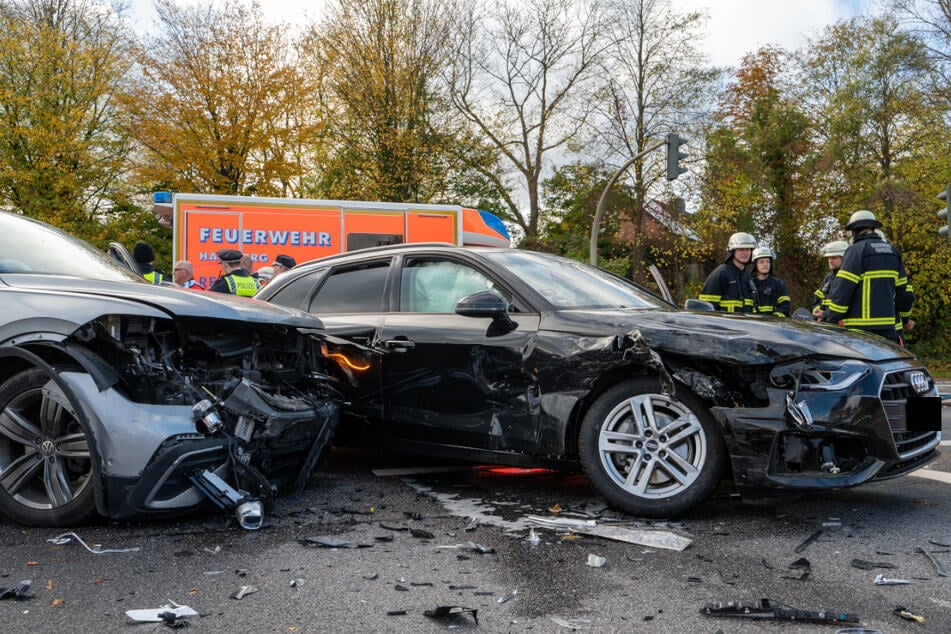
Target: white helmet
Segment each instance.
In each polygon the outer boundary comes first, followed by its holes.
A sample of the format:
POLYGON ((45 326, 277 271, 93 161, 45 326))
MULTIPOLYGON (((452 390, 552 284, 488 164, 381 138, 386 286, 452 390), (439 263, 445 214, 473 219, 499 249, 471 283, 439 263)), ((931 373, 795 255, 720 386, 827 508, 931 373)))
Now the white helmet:
POLYGON ((775 261, 776 256, 775 252, 771 248, 763 246, 765 247, 759 247, 753 250, 751 259, 754 263, 757 259, 764 258, 768 258, 775 261))
POLYGON ((845 228, 850 231, 866 228, 880 228, 882 225, 876 218, 873 212, 866 210, 859 210, 852 214, 845 228))
POLYGON ((822 257, 842 257, 850 246, 845 240, 835 240, 825 245, 822 250, 822 257))
POLYGON ((728 251, 732 251, 738 249, 755 249, 757 246, 757 240, 751 235, 744 232, 738 232, 731 235, 728 241, 726 249, 728 251))

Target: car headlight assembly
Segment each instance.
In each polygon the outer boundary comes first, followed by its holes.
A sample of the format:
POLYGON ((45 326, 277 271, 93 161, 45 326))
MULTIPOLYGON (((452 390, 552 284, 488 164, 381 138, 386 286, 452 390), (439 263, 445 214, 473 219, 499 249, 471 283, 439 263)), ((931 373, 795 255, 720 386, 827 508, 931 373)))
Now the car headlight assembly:
POLYGON ((770 374, 771 382, 777 387, 784 389, 797 389, 801 391, 835 391, 847 389, 869 374, 869 369, 862 361, 854 360, 829 359, 831 360, 805 360, 775 367, 770 374))

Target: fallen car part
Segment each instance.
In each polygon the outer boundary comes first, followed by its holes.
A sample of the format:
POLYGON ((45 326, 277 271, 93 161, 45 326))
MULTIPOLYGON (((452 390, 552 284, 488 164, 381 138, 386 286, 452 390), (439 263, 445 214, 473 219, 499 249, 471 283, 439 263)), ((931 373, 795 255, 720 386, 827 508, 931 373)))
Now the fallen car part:
POLYGON ((485 546, 471 541, 453 545, 441 545, 434 547, 437 549, 458 549, 471 551, 480 554, 493 554, 497 551, 494 548, 485 546))
POLYGON ((596 568, 601 568, 605 566, 607 561, 605 557, 593 554, 589 554, 586 562, 588 566, 596 568))
POLYGON ((497 603, 500 604, 505 603, 516 597, 518 591, 516 589, 511 592, 497 599, 497 603))
POLYGON ((938 576, 945 577, 949 576, 947 572, 942 563, 929 552, 920 546, 915 549, 919 552, 923 554, 927 557, 934 567, 938 576))
POLYGON ((780 620, 787 621, 800 621, 820 623, 859 623, 858 615, 846 612, 825 610, 801 610, 782 605, 773 605, 770 599, 764 598, 754 604, 743 604, 731 601, 726 603, 707 604, 701 609, 701 613, 709 616, 780 620))
POLYGON ((138 609, 125 611, 125 614, 131 619, 138 622, 160 622, 166 620, 162 615, 166 613, 172 613, 177 618, 181 618, 191 616, 197 616, 198 612, 186 605, 181 605, 171 602, 169 604, 156 609, 138 609))
POLYGON ((32 588, 33 584, 32 580, 21 580, 18 585, 8 588, 0 587, 0 600, 10 599, 21 600, 32 598, 32 588))
POLYGON ((248 530, 258 530, 263 523, 264 511, 263 503, 258 499, 250 497, 246 492, 237 490, 207 468, 189 475, 190 480, 211 500, 221 508, 227 510, 233 510, 236 518, 241 527, 248 530))
POLYGON ((64 545, 74 539, 82 545, 85 549, 94 554, 119 553, 140 551, 139 547, 122 548, 112 549, 103 549, 100 544, 94 544, 90 546, 84 541, 74 532, 67 532, 45 541, 58 545, 64 545))
POLYGON ((241 586, 240 588, 230 595, 232 599, 241 600, 246 596, 258 592, 258 588, 254 586, 248 585, 246 586, 241 586))
POLYGON ((577 533, 594 536, 651 547, 682 551, 692 543, 692 539, 673 532, 660 529, 638 528, 631 528, 614 525, 603 525, 594 520, 582 520, 566 518, 547 518, 536 516, 529 516, 525 519, 530 523, 550 529, 565 529, 577 533))
POLYGON ((452 618, 458 615, 467 614, 465 613, 471 614, 476 624, 478 624, 478 619, 477 617, 478 609, 471 608, 460 606, 438 606, 431 610, 426 610, 423 614, 428 617, 435 618, 452 618))
POLYGON ((887 578, 882 574, 877 574, 874 580, 874 585, 903 585, 912 584, 913 581, 904 579, 892 578, 887 578))
POLYGON ((875 568, 894 569, 898 566, 889 562, 875 562, 859 559, 853 559, 851 562, 851 566, 863 570, 871 570, 875 568))
POLYGON ((345 539, 332 536, 311 536, 313 537, 298 538, 298 542, 305 545, 313 544, 330 548, 343 548, 350 547, 351 542, 345 539))
POLYGON ((921 623, 925 622, 925 618, 912 612, 903 606, 896 606, 893 612, 896 615, 905 620, 921 623))

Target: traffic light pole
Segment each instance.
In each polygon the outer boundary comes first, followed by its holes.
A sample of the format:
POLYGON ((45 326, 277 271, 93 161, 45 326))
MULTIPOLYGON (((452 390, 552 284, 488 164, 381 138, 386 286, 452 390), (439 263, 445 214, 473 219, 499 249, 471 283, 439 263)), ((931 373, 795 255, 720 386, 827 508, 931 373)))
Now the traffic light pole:
POLYGON ((652 145, 635 155, 616 171, 607 184, 599 200, 592 226, 589 247, 589 261, 591 265, 597 266, 597 240, 599 231, 599 227, 608 195, 611 189, 624 172, 635 162, 650 152, 666 144, 666 140, 652 145))

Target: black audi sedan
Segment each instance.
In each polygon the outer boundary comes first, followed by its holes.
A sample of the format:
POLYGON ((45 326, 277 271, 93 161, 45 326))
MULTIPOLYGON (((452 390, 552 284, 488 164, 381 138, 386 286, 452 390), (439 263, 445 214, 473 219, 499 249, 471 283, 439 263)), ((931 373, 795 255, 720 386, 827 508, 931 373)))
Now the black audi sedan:
POLYGON ((498 464, 583 470, 593 487, 613 506, 638 516, 667 517, 679 515, 704 501, 727 476, 740 492, 798 492, 850 486, 903 475, 935 459, 940 441, 940 398, 929 372, 908 351, 876 337, 834 327, 776 318, 681 310, 630 281, 576 261, 545 254, 506 248, 466 248, 436 244, 410 244, 370 249, 308 262, 272 280, 256 297, 318 315, 328 332, 363 346, 363 352, 338 353, 336 360, 352 377, 336 443, 498 464))

